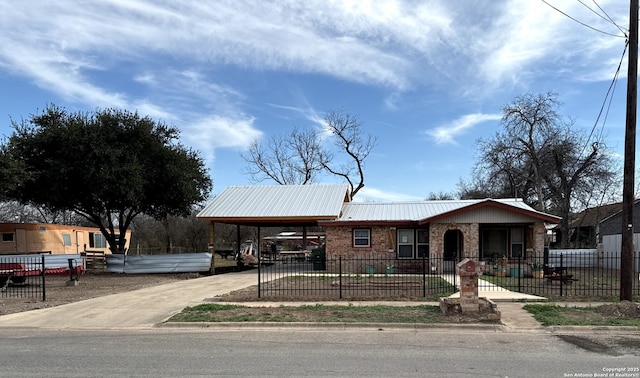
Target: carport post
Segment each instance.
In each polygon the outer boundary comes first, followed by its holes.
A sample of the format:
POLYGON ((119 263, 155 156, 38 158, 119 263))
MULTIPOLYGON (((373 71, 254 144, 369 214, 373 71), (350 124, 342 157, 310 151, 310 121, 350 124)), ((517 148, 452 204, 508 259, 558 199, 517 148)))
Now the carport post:
POLYGON ((307 227, 305 226, 303 226, 303 234, 302 249, 306 251, 307 249, 307 227))
POLYGON ((211 274, 215 274, 215 249, 214 245, 215 237, 215 225, 214 221, 210 221, 209 228, 210 239, 209 242, 209 251, 211 254, 211 261, 210 272, 211 274))
POLYGON ((261 296, 261 266, 262 268, 261 259, 261 247, 260 249, 261 241, 261 229, 259 225, 257 228, 257 248, 258 250, 257 254, 258 262, 258 298, 262 297, 261 296))

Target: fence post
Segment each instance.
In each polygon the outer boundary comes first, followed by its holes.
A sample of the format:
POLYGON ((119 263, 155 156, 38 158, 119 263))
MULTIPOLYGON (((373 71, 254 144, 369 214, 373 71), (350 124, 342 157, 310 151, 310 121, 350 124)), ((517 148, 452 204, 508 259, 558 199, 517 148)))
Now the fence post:
POLYGON ((342 295, 342 258, 340 255, 338 260, 339 264, 339 297, 341 300, 343 296, 342 295))
POLYGON ((560 295, 562 298, 563 294, 563 272, 564 268, 563 263, 563 253, 561 253, 560 256, 560 273, 559 271, 560 277, 560 295))
POLYGON ((423 297, 426 297, 426 257, 423 253, 422 260, 422 279, 423 297))
POLYGON ((45 274, 46 270, 45 263, 45 255, 41 255, 41 276, 42 296, 42 300, 45 301, 46 299, 46 283, 45 274))
POLYGON ((258 249, 258 291, 258 298, 261 298, 261 272, 262 266, 261 262, 260 249, 258 249))
POLYGON ((522 259, 522 255, 519 255, 518 258, 518 292, 522 292, 521 278, 523 275, 522 259))
MULTIPOLYGON (((454 290, 458 289, 457 288, 457 276, 456 265, 458 264, 454 264, 453 275, 453 282, 454 290)), ((457 260, 457 258, 454 258, 454 262, 458 261, 457 260)), ((444 265, 444 257, 443 259, 443 267, 444 265)), ((444 273, 443 271, 442 273, 444 273)))

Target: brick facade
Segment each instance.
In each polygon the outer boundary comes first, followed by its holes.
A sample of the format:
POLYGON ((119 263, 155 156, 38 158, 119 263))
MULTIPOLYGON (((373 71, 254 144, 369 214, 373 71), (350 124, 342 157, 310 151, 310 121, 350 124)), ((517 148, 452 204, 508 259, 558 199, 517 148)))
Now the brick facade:
MULTIPOLYGON (((340 257, 344 259, 367 258, 386 260, 387 259, 396 259, 396 253, 395 238, 396 228, 387 226, 356 227, 350 226, 331 226, 326 228, 326 248, 327 258, 332 259, 340 257), (370 246, 366 247, 354 246, 352 230, 355 228, 361 229, 365 228, 370 230, 370 246)), ((462 241, 462 250, 458 259, 469 258, 478 262, 480 254, 480 225, 476 223, 434 223, 429 225, 429 257, 434 260, 429 265, 435 265, 438 272, 443 272, 442 259, 444 252, 444 246, 445 234, 449 231, 460 231, 462 241)), ((539 256, 543 253, 545 244, 546 230, 543 222, 536 222, 525 228, 525 236, 527 252, 527 257, 532 258, 539 256)), ((419 264, 421 260, 408 260, 398 259, 397 264, 408 269, 411 264, 419 264)), ((384 271, 384 267, 376 267, 377 272, 384 271)))
POLYGON ((389 227, 367 227, 334 226, 326 228, 326 246, 327 258, 336 258, 341 256, 348 259, 365 257, 384 258, 395 257, 395 249, 392 232, 395 233, 395 230, 392 231, 389 227), (367 228, 371 230, 371 242, 369 247, 354 246, 352 231, 355 228, 362 229, 367 228))

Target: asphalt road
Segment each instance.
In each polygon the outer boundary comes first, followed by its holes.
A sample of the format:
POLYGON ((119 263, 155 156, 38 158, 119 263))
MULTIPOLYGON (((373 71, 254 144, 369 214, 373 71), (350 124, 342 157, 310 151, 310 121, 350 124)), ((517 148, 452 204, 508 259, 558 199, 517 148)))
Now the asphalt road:
POLYGON ((147 377, 241 376, 246 377, 532 377, 624 376, 640 377, 640 336, 601 334, 571 335, 567 337, 546 333, 514 333, 477 331, 461 329, 440 330, 360 329, 347 330, 319 329, 159 329, 146 330, 61 331, 26 329, 3 329, 0 338, 0 377, 147 377), (593 347, 591 343, 600 344, 602 348, 593 347))

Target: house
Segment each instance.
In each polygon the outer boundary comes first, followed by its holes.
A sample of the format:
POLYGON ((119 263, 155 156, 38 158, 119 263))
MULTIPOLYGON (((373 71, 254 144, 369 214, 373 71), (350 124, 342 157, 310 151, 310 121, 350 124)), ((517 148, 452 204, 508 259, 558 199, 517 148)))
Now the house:
POLYGON ((228 187, 221 193, 197 215, 198 219, 210 222, 211 246, 214 241, 215 222, 262 227, 282 225, 295 226, 321 226, 325 228, 326 257, 330 258, 339 256, 392 258, 405 265, 420 262, 423 257, 438 260, 438 271, 452 270, 456 262, 464 258, 483 260, 503 257, 514 259, 542 256, 546 241, 546 223, 557 224, 559 217, 537 211, 518 199, 449 200, 396 203, 381 203, 351 202, 347 185, 290 185, 286 186, 240 186, 228 187))
MULTIPOLYGON (((622 208, 621 210, 602 220, 599 225, 599 240, 602 244, 599 250, 599 256, 603 259, 602 263, 604 267, 611 269, 620 269, 622 264, 621 259, 623 244, 622 238, 623 222, 622 208)), ((634 272, 640 272, 640 200, 635 200, 633 208, 633 246, 635 263, 634 272)))
MULTIPOLYGON (((614 203, 594 207, 586 209, 576 214, 571 216, 569 227, 570 234, 569 239, 570 246, 573 248, 597 248, 598 243, 601 242, 600 231, 600 223, 606 219, 622 210, 622 203, 614 203)), ((554 231, 556 243, 552 243, 552 247, 560 241, 561 237, 559 227, 555 227, 554 231)), ((617 229, 617 234, 621 231, 617 229)))
MULTIPOLYGON (((0 223, 0 232, 2 239, 0 243, 0 255, 45 252, 50 252, 54 254, 78 254, 88 250, 98 252, 110 253, 106 240, 98 228, 55 224, 31 223, 0 223)), ((127 249, 130 238, 130 231, 128 231, 126 237, 127 249)))
MULTIPOLYGON (((603 236, 619 235, 622 234, 622 203, 620 203, 618 207, 608 214, 608 216, 600 218, 598 228, 599 241, 602 241, 603 236)), ((640 200, 636 200, 634 203, 633 212, 633 218, 634 234, 640 232, 640 200)))
POLYGON ((342 214, 334 220, 318 222, 326 229, 326 245, 327 255, 358 256, 367 255, 396 258, 401 265, 410 265, 411 261, 419 260, 424 257, 438 261, 438 271, 453 271, 455 263, 465 258, 481 261, 503 257, 512 260, 542 256, 546 241, 545 223, 558 223, 558 217, 536 211, 518 199, 448 200, 397 203, 344 203, 342 214))

